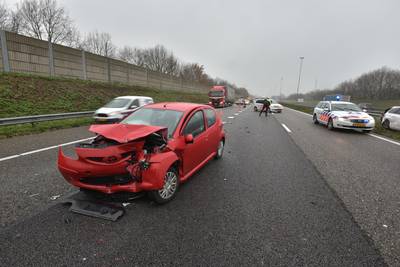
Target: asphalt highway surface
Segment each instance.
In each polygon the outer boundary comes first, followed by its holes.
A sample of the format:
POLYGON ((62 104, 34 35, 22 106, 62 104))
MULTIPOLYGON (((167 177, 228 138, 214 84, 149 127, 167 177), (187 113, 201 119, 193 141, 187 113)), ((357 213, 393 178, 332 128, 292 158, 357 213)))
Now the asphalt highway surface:
POLYGON ((399 208, 400 198, 397 193, 400 185, 400 146, 372 136, 342 131, 329 131, 321 126, 313 125, 309 116, 287 109, 281 114, 260 117, 249 108, 242 111, 238 106, 221 110, 227 134, 227 140, 223 160, 210 162, 181 187, 176 198, 166 205, 158 206, 147 198, 137 199, 126 207, 126 213, 117 223, 71 213, 66 205, 60 203, 63 199, 78 194, 77 190, 65 182, 56 168, 57 146, 61 144, 68 155, 74 153, 70 142, 91 137, 86 127, 82 127, 14 138, 0 141, 0 246, 0 266, 253 266, 380 266, 400 264, 399 223, 399 208))

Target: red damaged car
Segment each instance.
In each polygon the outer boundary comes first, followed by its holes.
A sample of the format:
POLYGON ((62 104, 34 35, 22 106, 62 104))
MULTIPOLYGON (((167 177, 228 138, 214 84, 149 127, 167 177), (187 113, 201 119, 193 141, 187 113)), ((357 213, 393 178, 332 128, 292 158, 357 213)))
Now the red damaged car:
POLYGON ((65 156, 60 147, 58 161, 58 167, 61 173, 68 182, 82 189, 98 191, 108 194, 119 192, 137 192, 148 191, 151 197, 158 203, 164 203, 172 199, 176 194, 180 183, 183 182, 212 159, 222 157, 225 141, 225 135, 222 122, 218 113, 211 106, 188 103, 158 103, 145 106, 138 110, 117 124, 101 125, 92 125, 89 130, 97 135, 91 142, 78 144, 75 149, 78 158, 75 159, 65 156))

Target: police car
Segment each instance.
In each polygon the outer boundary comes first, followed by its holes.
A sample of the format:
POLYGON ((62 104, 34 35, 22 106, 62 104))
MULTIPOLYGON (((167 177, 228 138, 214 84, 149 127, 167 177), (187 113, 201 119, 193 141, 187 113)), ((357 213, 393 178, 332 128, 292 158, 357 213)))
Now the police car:
POLYGON ((364 112, 356 105, 354 103, 341 101, 322 101, 314 108, 313 117, 313 122, 316 124, 321 124, 326 125, 328 129, 332 130, 336 128, 346 129, 350 129, 365 132, 370 132, 375 126, 375 121, 373 117, 364 112))

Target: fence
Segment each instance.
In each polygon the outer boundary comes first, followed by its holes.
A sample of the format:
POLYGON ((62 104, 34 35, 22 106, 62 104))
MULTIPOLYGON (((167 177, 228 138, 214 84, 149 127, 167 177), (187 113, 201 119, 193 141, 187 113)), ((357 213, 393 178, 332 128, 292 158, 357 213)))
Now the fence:
POLYGON ((154 88, 163 90, 163 89, 194 92, 204 92, 208 91, 208 87, 197 83, 187 82, 177 77, 163 74, 121 61, 97 55, 81 50, 50 43, 46 41, 40 40, 1 30, 0 33, 0 71, 7 72, 19 72, 50 76, 64 77, 107 82, 119 82, 127 84, 154 88))

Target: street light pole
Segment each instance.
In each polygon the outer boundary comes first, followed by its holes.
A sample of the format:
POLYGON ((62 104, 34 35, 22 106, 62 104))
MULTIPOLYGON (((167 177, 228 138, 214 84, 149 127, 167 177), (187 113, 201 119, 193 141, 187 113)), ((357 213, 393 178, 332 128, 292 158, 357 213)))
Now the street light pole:
POLYGON ((299 90, 301 78, 301 76, 303 61, 304 57, 302 56, 298 59, 300 59, 300 62, 299 75, 297 89, 297 100, 299 97, 299 90))
POLYGON ((280 84, 280 95, 279 99, 281 102, 282 98, 282 91, 283 77, 281 77, 280 84))

